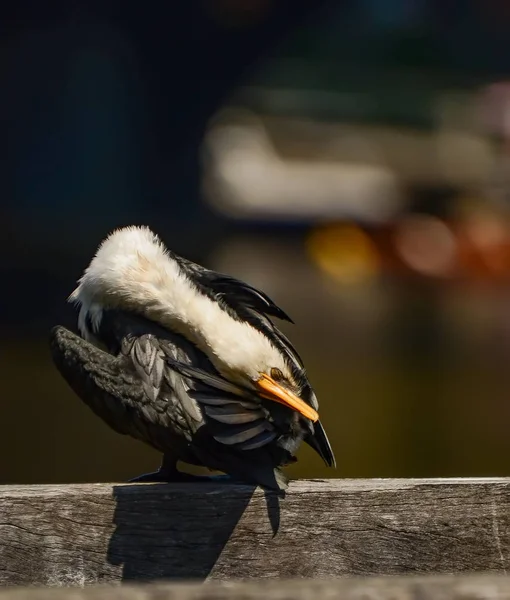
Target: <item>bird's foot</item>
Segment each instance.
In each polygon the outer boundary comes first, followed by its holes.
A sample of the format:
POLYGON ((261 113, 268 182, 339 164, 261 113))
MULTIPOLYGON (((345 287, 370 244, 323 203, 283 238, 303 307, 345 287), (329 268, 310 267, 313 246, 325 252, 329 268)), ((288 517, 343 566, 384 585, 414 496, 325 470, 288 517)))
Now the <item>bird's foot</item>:
POLYGON ((240 483, 228 475, 220 475, 202 476, 185 473, 175 470, 170 471, 164 470, 160 470, 156 472, 144 474, 129 480, 129 483, 205 483, 240 483))
POLYGON ((155 472, 147 473, 128 480, 128 483, 147 483, 164 482, 169 480, 159 471, 155 472))

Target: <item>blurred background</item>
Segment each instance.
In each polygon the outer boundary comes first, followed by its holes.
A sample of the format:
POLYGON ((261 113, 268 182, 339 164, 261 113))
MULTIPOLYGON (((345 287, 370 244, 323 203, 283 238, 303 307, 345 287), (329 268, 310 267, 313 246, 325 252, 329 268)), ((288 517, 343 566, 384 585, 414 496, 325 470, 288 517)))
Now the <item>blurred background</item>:
POLYGON ((321 403, 321 414, 337 456, 338 470, 327 470, 313 453, 304 448, 291 474, 296 477, 381 477, 510 475, 510 4, 504 0, 201 0, 144 3, 89 0, 44 3, 22 0, 0 7, 0 269, 1 483, 121 481, 159 466, 159 455, 141 444, 113 433, 69 390, 52 364, 47 344, 49 328, 58 322, 74 328, 77 316, 65 301, 102 238, 113 228, 128 224, 150 224, 174 251, 264 289, 297 323, 284 328, 303 357, 321 403))

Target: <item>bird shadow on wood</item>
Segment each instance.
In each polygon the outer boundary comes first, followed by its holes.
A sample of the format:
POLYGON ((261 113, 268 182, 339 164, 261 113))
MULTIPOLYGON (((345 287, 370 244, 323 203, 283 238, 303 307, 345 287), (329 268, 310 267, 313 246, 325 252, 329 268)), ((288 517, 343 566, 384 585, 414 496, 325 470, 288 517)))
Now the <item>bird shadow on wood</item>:
POLYGON ((277 535, 280 525, 280 500, 286 496, 280 496, 274 493, 266 490, 264 494, 266 503, 268 517, 271 528, 273 533, 273 537, 277 535))
MULTIPOLYGON (((114 516, 115 529, 108 544, 107 563, 116 566, 122 566, 122 581, 136 581, 140 582, 158 579, 194 579, 204 580, 211 572, 251 500, 255 490, 255 486, 205 483, 186 484, 154 484, 120 485, 114 486, 115 509, 114 516)), ((279 498, 268 491, 265 496, 269 522, 274 536, 278 530, 280 519, 279 498)))

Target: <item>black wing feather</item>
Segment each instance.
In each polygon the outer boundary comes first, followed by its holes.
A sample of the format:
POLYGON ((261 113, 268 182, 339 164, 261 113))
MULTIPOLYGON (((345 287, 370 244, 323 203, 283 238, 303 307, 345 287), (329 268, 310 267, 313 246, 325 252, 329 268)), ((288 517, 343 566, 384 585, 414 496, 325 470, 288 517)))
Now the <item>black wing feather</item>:
POLYGON ((244 282, 233 277, 211 271, 208 271, 202 275, 202 282, 218 297, 234 311, 241 305, 251 308, 261 313, 292 323, 294 322, 268 295, 254 287, 244 282))
POLYGON ((172 254, 173 259, 177 261, 183 270, 195 283, 199 288, 201 292, 215 300, 223 302, 235 314, 243 318, 238 312, 243 306, 251 308, 260 313, 293 323, 293 321, 267 294, 243 281, 231 276, 211 270, 179 256, 172 254))

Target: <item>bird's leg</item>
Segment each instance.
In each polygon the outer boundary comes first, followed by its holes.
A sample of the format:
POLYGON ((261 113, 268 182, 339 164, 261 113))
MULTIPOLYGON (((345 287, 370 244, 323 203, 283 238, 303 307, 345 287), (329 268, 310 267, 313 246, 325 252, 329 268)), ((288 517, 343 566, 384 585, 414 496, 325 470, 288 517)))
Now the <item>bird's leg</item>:
POLYGON ((146 483, 163 482, 174 483, 187 482, 234 483, 234 480, 228 475, 202 476, 194 475, 182 472, 177 469, 177 459, 174 455, 164 454, 161 465, 158 471, 145 474, 129 480, 129 483, 146 483))
POLYGON ((179 482, 184 480, 181 477, 182 473, 177 468, 177 457, 171 454, 164 454, 163 456, 161 465, 158 471, 144 474, 143 474, 128 481, 132 483, 168 482, 179 482))

